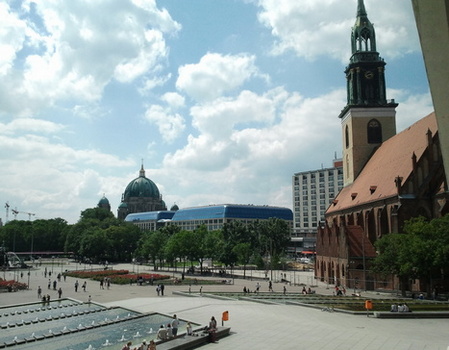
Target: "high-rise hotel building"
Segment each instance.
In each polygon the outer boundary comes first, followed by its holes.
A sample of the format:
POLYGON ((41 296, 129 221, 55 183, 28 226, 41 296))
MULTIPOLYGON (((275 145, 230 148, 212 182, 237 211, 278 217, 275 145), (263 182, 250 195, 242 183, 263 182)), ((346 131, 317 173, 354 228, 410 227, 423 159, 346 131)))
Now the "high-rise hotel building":
POLYGON ((304 237, 315 237, 317 232, 317 227, 320 221, 324 223, 324 215, 326 210, 340 190, 343 186, 343 168, 341 159, 334 159, 332 168, 326 168, 317 170, 295 173, 292 179, 293 191, 294 223, 293 232, 295 236, 304 237))

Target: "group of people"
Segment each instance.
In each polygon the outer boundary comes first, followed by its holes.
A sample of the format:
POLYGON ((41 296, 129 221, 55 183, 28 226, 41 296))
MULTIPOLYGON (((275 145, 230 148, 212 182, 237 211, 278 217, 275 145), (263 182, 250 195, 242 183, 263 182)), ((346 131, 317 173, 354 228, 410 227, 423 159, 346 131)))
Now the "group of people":
POLYGON ((161 283, 157 285, 156 290, 158 296, 164 296, 164 291, 165 287, 164 284, 161 283))
POLYGON ((341 287, 341 289, 337 284, 335 287, 334 295, 339 296, 344 296, 346 295, 346 291, 345 287, 341 287))
POLYGON ((176 314, 175 314, 170 322, 165 325, 161 325, 157 333, 157 339, 164 340, 168 340, 177 336, 178 331, 179 321, 176 314))
POLYGON ((105 284, 106 286, 109 291, 110 287, 110 278, 108 277, 104 277, 104 278, 100 280, 100 289, 104 289, 105 284))
POLYGON ((406 303, 400 304, 393 303, 391 306, 390 311, 393 312, 411 312, 410 308, 409 307, 406 303))
MULTIPOLYGON (((50 301, 50 294, 42 295, 42 290, 41 286, 38 286, 37 293, 37 295, 38 299, 45 303, 50 301)), ((62 297, 62 289, 61 287, 57 290, 58 294, 58 298, 61 299, 62 297)))
POLYGON ((132 342, 130 341, 125 344, 122 348, 122 350, 156 350, 156 343, 152 339, 147 345, 146 340, 145 340, 138 346, 132 347, 132 342))

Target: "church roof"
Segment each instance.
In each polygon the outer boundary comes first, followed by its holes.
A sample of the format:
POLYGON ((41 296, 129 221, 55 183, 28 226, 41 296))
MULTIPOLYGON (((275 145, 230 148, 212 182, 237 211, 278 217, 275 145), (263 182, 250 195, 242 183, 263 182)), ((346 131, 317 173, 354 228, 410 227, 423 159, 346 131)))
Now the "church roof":
POLYGON ((428 145, 427 133, 429 129, 433 135, 438 131, 435 115, 432 113, 412 125, 400 133, 394 136, 382 143, 369 160, 353 183, 343 188, 328 209, 326 214, 336 212, 367 203, 389 198, 397 195, 397 190, 395 180, 398 176, 402 178, 403 185, 412 173, 413 169, 412 157, 414 153, 419 161, 428 145))

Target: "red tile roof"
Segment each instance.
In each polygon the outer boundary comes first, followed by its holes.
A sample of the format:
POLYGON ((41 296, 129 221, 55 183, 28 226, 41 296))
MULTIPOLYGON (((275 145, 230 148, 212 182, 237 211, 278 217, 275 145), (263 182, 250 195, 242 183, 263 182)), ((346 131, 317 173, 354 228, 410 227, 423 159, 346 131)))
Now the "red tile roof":
POLYGON ((426 149, 428 140, 426 135, 429 129, 433 135, 438 131, 435 115, 432 113, 412 125, 400 133, 383 142, 370 159, 352 184, 345 187, 340 191, 333 204, 332 203, 325 214, 328 214, 353 207, 363 204, 387 198, 397 195, 397 189, 395 183, 395 177, 402 177, 402 183, 404 184, 412 172, 413 168, 412 157, 414 152, 418 161, 426 149))
POLYGON ((360 257, 364 256, 367 258, 371 258, 376 257, 376 252, 374 247, 368 238, 365 235, 365 239, 363 238, 364 234, 364 229, 360 226, 350 225, 345 227, 346 232, 348 239, 349 257, 360 257))

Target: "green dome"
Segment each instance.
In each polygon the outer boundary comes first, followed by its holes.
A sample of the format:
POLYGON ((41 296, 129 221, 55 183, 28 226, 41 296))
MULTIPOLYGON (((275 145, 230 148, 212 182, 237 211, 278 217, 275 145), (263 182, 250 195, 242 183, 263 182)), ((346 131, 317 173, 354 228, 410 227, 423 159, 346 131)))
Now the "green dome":
POLYGON ((98 206, 101 207, 106 205, 110 205, 109 200, 105 197, 103 196, 98 203, 98 206))
POLYGON ((121 202, 121 205, 120 203, 119 208, 127 208, 128 207, 127 203, 123 202, 121 202))
POLYGON ((139 177, 131 181, 126 188, 124 193, 124 197, 125 201, 132 197, 138 197, 155 198, 160 199, 160 193, 158 188, 155 183, 151 180, 145 177, 145 172, 142 165, 139 177))

